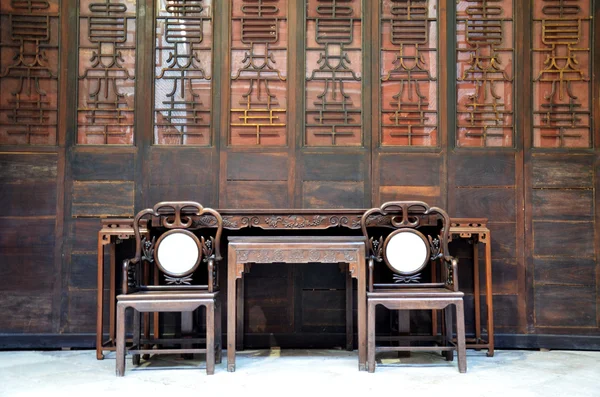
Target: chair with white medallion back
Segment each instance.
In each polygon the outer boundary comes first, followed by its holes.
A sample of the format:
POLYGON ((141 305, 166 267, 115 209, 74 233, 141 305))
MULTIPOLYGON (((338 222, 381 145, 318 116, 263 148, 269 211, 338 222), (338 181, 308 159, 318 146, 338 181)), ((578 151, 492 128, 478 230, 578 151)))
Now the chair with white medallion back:
POLYGON ((365 212, 360 221, 363 234, 367 239, 368 276, 367 287, 368 359, 367 364, 369 372, 375 372, 375 356, 377 351, 393 351, 428 350, 443 351, 447 360, 453 360, 453 350, 457 351, 459 372, 466 372, 466 361, 463 293, 458 290, 457 271, 457 260, 449 255, 448 247, 450 220, 446 212, 441 209, 419 201, 398 201, 385 203, 379 208, 373 208, 365 212), (378 304, 393 310, 433 310, 444 309, 445 319, 443 338, 439 346, 394 346, 376 347, 375 315, 378 304), (385 263, 392 273, 393 283, 375 283, 375 263, 385 263), (431 274, 437 270, 436 265, 439 259, 441 263, 441 282, 423 282, 424 274, 431 274), (456 307, 457 318, 456 325, 456 344, 452 337, 452 304, 456 307), (382 229, 393 229, 384 239, 382 229), (375 233, 382 233, 375 238, 375 233))
POLYGON ((219 212, 190 201, 162 202, 151 208, 143 210, 136 215, 133 225, 136 241, 136 253, 134 258, 125 260, 123 264, 123 293, 117 296, 117 333, 116 376, 124 376, 126 352, 132 354, 134 364, 140 364, 140 354, 206 353, 206 369, 208 374, 214 373, 215 362, 220 363, 222 354, 218 264, 221 259, 220 244, 223 222, 219 212), (140 341, 140 313, 158 312, 192 312, 202 306, 206 308, 206 338, 160 338, 149 341, 140 341), (125 314, 128 307, 134 310, 133 346, 125 351, 125 314), (142 275, 151 270, 162 276, 162 281, 150 285, 144 282, 147 278, 142 275), (147 222, 149 238, 140 234, 140 222, 147 222), (160 347, 168 344, 169 348, 144 348, 145 342, 160 347), (193 348, 189 346, 205 343, 205 348, 193 348), (172 345, 182 347, 176 349, 172 345))

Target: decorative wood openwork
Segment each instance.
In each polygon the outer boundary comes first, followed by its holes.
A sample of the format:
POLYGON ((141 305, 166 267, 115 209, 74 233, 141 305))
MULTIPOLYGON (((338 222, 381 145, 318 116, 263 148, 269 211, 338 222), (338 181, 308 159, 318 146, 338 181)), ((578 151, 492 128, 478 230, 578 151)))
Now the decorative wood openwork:
POLYGON ((380 54, 382 67, 381 72, 381 145, 406 146, 436 146, 438 126, 437 111, 437 23, 436 0, 382 0, 381 5, 381 13, 380 22, 382 27, 381 48, 380 54))
POLYGON ((457 60, 458 64, 457 99, 457 146, 470 147, 512 147, 514 142, 513 101, 513 73, 512 66, 514 62, 513 25, 513 0, 474 0, 469 1, 459 1, 457 5, 457 60))
POLYGON ((590 123, 591 95, 590 71, 591 9, 591 0, 543 0, 534 2, 533 19, 533 74, 534 146, 550 148, 571 147, 591 147, 590 123))
POLYGON ((59 0, 2 0, 0 6, 0 144, 39 145, 52 145, 56 144, 58 106, 57 102, 59 58, 58 54, 59 20, 59 0))
POLYGON ((79 22, 80 26, 79 49, 78 125, 77 144, 133 144, 134 98, 135 39, 136 0, 79 0, 79 22))
POLYGON ((232 12, 232 50, 231 103, 230 117, 231 123, 229 143, 234 146, 259 145, 281 146, 286 144, 286 128, 287 88, 286 84, 287 62, 287 0, 243 0, 234 5, 232 12))
POLYGON ((310 146, 362 146, 361 100, 362 46, 361 28, 362 24, 361 0, 307 0, 306 23, 306 124, 305 145, 310 146))
POLYGON ((191 145, 210 145, 212 47, 213 39, 212 0, 160 0, 156 25, 155 39, 157 67, 156 65, 154 104, 155 118, 155 143, 160 144, 191 145))

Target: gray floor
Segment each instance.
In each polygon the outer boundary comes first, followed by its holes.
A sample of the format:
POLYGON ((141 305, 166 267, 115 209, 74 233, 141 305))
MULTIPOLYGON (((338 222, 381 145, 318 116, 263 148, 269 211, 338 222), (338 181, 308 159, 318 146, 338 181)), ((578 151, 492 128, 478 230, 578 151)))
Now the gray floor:
POLYGON ((494 358, 487 358, 484 352, 468 351, 468 374, 459 374, 455 362, 445 362, 436 353, 416 353, 409 358, 400 360, 393 355, 378 357, 377 373, 357 372, 357 353, 334 350, 272 350, 238 352, 236 373, 226 373, 225 359, 217 368, 214 376, 206 376, 203 361, 190 361, 200 367, 192 368, 187 361, 164 355, 135 369, 128 360, 125 378, 116 378, 114 354, 102 361, 95 360, 95 351, 0 352, 0 396, 55 396, 136 395, 149 392, 154 396, 169 397, 171 393, 184 392, 179 396, 273 396, 284 397, 304 394, 310 396, 371 396, 375 394, 393 396, 426 396, 430 395, 493 396, 511 397, 520 396, 600 396, 600 352, 550 351, 497 351, 494 358))

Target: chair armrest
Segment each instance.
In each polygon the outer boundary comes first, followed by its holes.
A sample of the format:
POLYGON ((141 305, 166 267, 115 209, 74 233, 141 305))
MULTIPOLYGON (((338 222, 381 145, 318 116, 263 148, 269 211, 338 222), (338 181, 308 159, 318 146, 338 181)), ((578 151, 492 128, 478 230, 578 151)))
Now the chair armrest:
POLYGON ((459 291, 458 278, 458 259, 449 256, 445 256, 443 261, 445 265, 446 274, 445 283, 448 289, 455 291, 459 291))
POLYGON ((137 287, 137 280, 135 270, 132 266, 135 266, 138 262, 135 257, 132 259, 124 259, 122 266, 122 294, 128 294, 130 287, 137 287))

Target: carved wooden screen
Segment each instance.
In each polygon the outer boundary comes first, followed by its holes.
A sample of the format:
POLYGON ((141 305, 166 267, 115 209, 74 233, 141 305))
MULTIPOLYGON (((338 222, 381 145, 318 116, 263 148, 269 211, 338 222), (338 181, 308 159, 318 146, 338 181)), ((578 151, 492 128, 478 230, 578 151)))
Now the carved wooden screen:
POLYGON ((584 148, 590 147, 592 142, 591 125, 591 81, 590 77, 591 65, 591 1, 567 0, 546 0, 535 2, 533 9, 533 75, 534 147, 551 148, 575 147, 584 148))
POLYGON ((478 1, 461 1, 457 3, 457 83, 457 147, 512 147, 514 143, 513 90, 514 47, 513 42, 513 0, 482 0, 478 1))
POLYGON ((77 128, 77 144, 133 144, 134 108, 135 52, 136 28, 136 0, 79 0, 79 69, 77 128))
POLYGON ((438 40, 437 10, 436 2, 424 0, 386 0, 381 2, 380 21, 382 27, 381 42, 381 146, 438 146, 438 93, 437 78, 438 60, 437 56, 438 40))
POLYGON ((231 54, 232 63, 231 76, 231 114, 229 143, 233 146, 281 146, 287 143, 286 131, 287 87, 286 83, 287 65, 287 35, 287 12, 288 5, 286 0, 248 0, 234 2, 232 10, 232 31, 231 54))
POLYGON ((306 113, 304 146, 363 146, 362 131, 361 95, 362 65, 362 12, 360 0, 306 0, 306 113))
POLYGON ((8 0, 0 2, 0 25, 2 25, 0 40, 0 111, 0 144, 35 145, 56 145, 58 112, 59 26, 59 0, 8 0))
POLYGON ((212 78, 213 10, 212 0, 161 0, 157 2, 158 8, 156 22, 155 43, 156 65, 154 80, 154 140, 155 144, 176 145, 209 145, 211 141, 210 127, 212 120, 211 114, 212 94, 211 86, 212 78))

